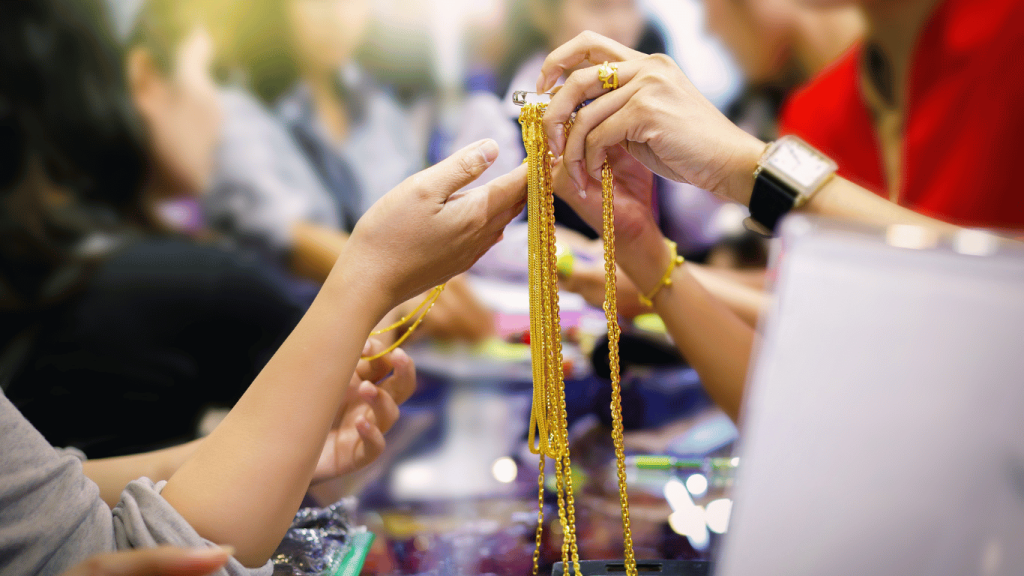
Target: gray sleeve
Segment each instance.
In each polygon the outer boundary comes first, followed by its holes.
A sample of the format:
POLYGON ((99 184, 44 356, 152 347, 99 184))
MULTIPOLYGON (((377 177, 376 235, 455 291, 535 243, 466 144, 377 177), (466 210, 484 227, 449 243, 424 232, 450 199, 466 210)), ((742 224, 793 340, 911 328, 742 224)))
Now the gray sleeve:
POLYGON ((313 167, 284 124, 250 95, 238 90, 227 90, 222 93, 224 121, 217 157, 217 169, 211 189, 204 199, 204 210, 211 225, 224 233, 281 250, 291 248, 291 228, 298 222, 308 222, 332 228, 338 228, 337 210, 333 199, 313 167))
MULTIPOLYGON (((186 547, 212 547, 217 545, 200 536, 171 505, 159 495, 166 482, 154 483, 145 477, 130 483, 123 492, 120 501, 112 512, 114 538, 116 549, 148 548, 163 545, 186 547)), ((247 569, 232 557, 226 566, 216 575, 239 576, 272 576, 274 566, 270 561, 258 569, 247 569)))
MULTIPOLYGON (((134 482, 127 487, 118 506, 112 512, 100 497, 98 486, 85 476, 80 458, 71 452, 54 449, 17 410, 4 395, 0 394, 0 539, 0 574, 37 575, 57 575, 94 555, 122 549, 146 547, 165 543, 192 547, 209 546, 159 494, 159 486, 144 479, 134 482)), ((233 561, 218 574, 236 576, 269 576, 273 571, 270 563, 258 569, 248 570, 233 561)))

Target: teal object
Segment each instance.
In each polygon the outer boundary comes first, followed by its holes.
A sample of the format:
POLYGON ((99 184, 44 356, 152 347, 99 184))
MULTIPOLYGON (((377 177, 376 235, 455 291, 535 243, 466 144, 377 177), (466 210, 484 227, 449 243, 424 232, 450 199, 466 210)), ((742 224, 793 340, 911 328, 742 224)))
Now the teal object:
POLYGON ((352 535, 348 546, 338 551, 330 569, 325 573, 330 576, 359 576, 376 535, 370 532, 361 532, 352 535))

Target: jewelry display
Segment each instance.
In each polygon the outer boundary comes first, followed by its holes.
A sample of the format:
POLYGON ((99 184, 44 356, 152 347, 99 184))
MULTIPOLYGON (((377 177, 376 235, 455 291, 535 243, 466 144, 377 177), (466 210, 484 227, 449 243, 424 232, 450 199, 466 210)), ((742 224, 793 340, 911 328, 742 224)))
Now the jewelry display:
MULTIPOLYGON (((539 456, 538 501, 538 522, 532 574, 537 575, 542 539, 546 458, 553 460, 559 519, 563 536, 561 551, 563 568, 571 566, 573 575, 581 575, 575 527, 575 506, 567 425, 558 288, 558 262, 555 235, 554 197, 551 176, 553 155, 549 150, 542 122, 547 103, 527 103, 526 93, 517 92, 512 100, 522 106, 520 117, 528 167, 528 251, 530 314, 530 338, 534 385, 529 431, 530 450, 539 456)), ((625 568, 628 576, 637 576, 630 525, 625 466, 619 364, 619 328, 617 311, 613 208, 614 179, 611 168, 606 161, 602 170, 602 192, 605 293, 604 311, 607 323, 612 395, 611 401, 612 429, 623 530, 625 568)), ((600 80, 613 89, 618 86, 616 67, 606 63, 599 72, 600 80)))

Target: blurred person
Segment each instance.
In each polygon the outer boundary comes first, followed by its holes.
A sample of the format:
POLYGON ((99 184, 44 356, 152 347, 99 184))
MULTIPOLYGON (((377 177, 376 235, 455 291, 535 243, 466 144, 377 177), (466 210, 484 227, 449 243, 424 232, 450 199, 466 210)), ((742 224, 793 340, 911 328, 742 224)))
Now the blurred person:
MULTIPOLYGON (((397 416, 396 396, 414 381, 412 362, 400 352, 370 363, 357 360, 383 351, 383 345, 364 339, 393 306, 465 270, 499 238, 505 224, 521 211, 525 198, 525 169, 487 185, 455 195, 492 163, 498 152, 494 142, 484 140, 398 185, 362 218, 309 311, 218 427, 186 456, 175 462, 178 450, 82 463, 77 455, 55 449, 0 393, 0 573, 57 575, 100 553, 170 544, 203 548, 225 543, 236 550, 222 570, 227 574, 270 574, 269 558, 290 524, 310 482, 364 464, 383 444, 382 433, 397 416), (123 483, 148 467, 151 456, 163 460, 166 482, 144 478, 123 483), (122 489, 117 505, 111 510, 102 495, 122 489)), ((9 153, 0 159, 0 216, 4 220, 2 250, 3 311, 27 315, 44 311, 77 277, 76 269, 57 265, 73 262, 86 269, 97 243, 75 225, 98 217, 108 221, 133 211, 145 165, 138 160, 145 146, 125 146, 132 124, 123 120, 132 110, 117 81, 122 67, 98 10, 79 0, 7 2, 0 26, 0 137, 9 153), (87 85, 91 89, 59 91, 69 82, 87 85), (93 114, 68 115, 80 107, 93 114), (80 146, 85 137, 94 147, 80 146)), ((132 435, 128 412, 108 417, 122 423, 119 434, 132 435)), ((79 408, 97 418, 94 407, 79 408)), ((102 568, 103 559, 85 567, 102 568)))
MULTIPOLYGON (((218 153, 218 166, 212 189, 204 199, 207 216, 217 230, 263 249, 272 259, 284 261, 298 275, 322 283, 352 229, 365 210, 390 189, 425 165, 431 123, 400 106, 390 92, 367 74, 353 59, 370 23, 370 3, 365 0, 258 0, 236 3, 224 27, 227 31, 225 64, 245 81, 223 93, 226 120, 218 153)), ((482 339, 494 333, 494 317, 474 296, 464 278, 456 278, 436 302, 434 313, 424 321, 422 333, 442 338, 482 339)), ((418 301, 402 305, 393 313, 396 318, 415 307, 418 301)))
POLYGON ((741 68, 748 83, 760 87, 777 87, 787 91, 816 75, 838 58, 862 36, 864 25, 861 15, 853 6, 819 6, 804 0, 704 0, 708 28, 723 41, 741 68))
POLYGON ((1024 4, 1014 0, 862 0, 857 2, 816 0, 817 5, 858 5, 869 24, 866 38, 792 97, 781 115, 781 133, 796 134, 840 163, 840 174, 889 200, 931 216, 965 226, 1024 229, 1024 204, 1015 175, 1003 167, 1013 165, 1024 125, 1024 79, 1014 71, 1024 46, 1024 4))
MULTIPOLYGON (((754 329, 703 288, 689 263, 678 264, 651 214, 653 174, 695 184, 729 200, 750 206, 756 195, 755 170, 762 165, 766 144, 731 123, 690 84, 680 69, 667 57, 646 55, 594 34, 584 33, 549 54, 536 85, 540 92, 551 88, 565 69, 608 61, 618 63, 618 90, 603 89, 597 66, 575 71, 552 99, 543 122, 553 154, 559 157, 553 178, 557 192, 595 226, 602 218, 600 171, 605 159, 611 164, 616 180, 615 214, 617 262, 634 283, 650 296, 677 347, 699 374, 708 393, 735 421, 738 417, 754 340, 754 329), (566 136, 561 126, 577 106, 588 100, 592 102, 578 112, 571 132, 566 136)), ((940 232, 957 231, 957 227, 910 210, 882 198, 840 176, 823 178, 819 188, 797 210, 878 225, 912 224, 940 232)))
POLYGON ((723 42, 742 69, 746 82, 746 90, 730 108, 727 115, 747 131, 762 139, 775 139, 778 135, 778 118, 783 104, 795 88, 819 73, 844 53, 863 35, 864 25, 861 13, 853 6, 811 6, 804 0, 704 0, 707 27, 723 42))
MULTIPOLYGON (((124 74, 116 39, 105 34, 106 25, 77 11, 83 31, 69 32, 70 22, 43 22, 44 41, 31 50, 18 45, 4 51, 6 115, 21 137, 45 151, 33 161, 45 163, 26 177, 42 180, 41 170, 62 169, 60 181, 51 186, 41 181, 11 197, 4 218, 13 221, 0 242, 4 318, 0 338, 4 356, 2 380, 10 400, 52 443, 79 448, 94 456, 112 456, 156 448, 194 439, 200 418, 208 406, 232 406, 302 315, 303 308, 290 298, 283 284, 256 262, 213 246, 201 245, 166 229, 153 207, 162 200, 203 190, 210 177, 221 109, 209 71, 213 48, 202 1, 151 0, 136 7, 141 13, 132 38, 124 74), (56 58, 71 45, 82 47, 75 58, 56 58)), ((38 23, 27 15, 10 25, 15 39, 29 34, 38 23)), ((100 12, 99 2, 82 2, 100 12)))

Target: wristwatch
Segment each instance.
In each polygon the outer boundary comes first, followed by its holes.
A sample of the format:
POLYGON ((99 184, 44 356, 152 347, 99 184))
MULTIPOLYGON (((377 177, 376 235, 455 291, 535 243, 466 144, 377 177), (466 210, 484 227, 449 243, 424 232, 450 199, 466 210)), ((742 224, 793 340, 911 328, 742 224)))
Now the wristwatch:
POLYGON ((766 236, 774 234, 778 222, 791 210, 804 204, 827 182, 833 177, 837 169, 835 162, 796 136, 788 135, 769 145, 761 159, 754 174, 755 180, 749 206, 751 216, 745 223, 749 229, 766 236))

